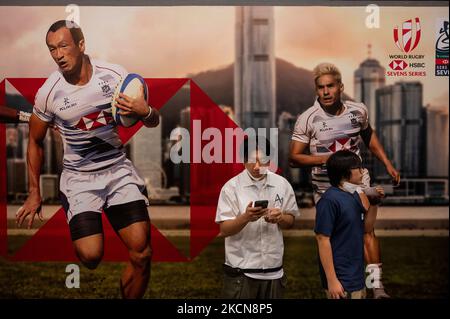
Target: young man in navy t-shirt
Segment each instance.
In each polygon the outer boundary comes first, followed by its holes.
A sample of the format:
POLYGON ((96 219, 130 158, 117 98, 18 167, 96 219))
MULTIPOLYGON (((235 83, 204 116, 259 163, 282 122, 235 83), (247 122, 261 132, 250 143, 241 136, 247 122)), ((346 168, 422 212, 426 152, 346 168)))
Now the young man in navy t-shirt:
MULTIPOLYGON (((334 153, 327 161, 327 172, 332 186, 325 192, 316 207, 317 211, 314 230, 318 244, 320 263, 320 273, 323 286, 326 290, 327 297, 331 299, 338 299, 343 298, 356 299, 365 298, 364 243, 364 234, 365 228, 373 228, 376 216, 370 216, 372 211, 368 211, 370 204, 367 196, 357 187, 363 177, 362 162, 358 155, 350 151, 345 150, 334 153)), ((377 189, 380 196, 384 196, 383 189, 377 189)))

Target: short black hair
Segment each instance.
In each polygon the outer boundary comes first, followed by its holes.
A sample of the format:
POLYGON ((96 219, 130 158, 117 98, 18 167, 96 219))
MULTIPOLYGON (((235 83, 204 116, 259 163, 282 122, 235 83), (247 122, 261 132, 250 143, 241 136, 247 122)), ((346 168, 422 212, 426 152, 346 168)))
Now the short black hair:
POLYGON ((268 139, 263 136, 257 136, 246 136, 241 146, 241 155, 245 163, 249 162, 249 157, 253 152, 258 150, 262 152, 262 154, 270 160, 274 154, 274 150, 271 144, 268 139))
POLYGON ((338 187, 343 179, 349 179, 351 175, 351 169, 362 168, 362 162, 360 157, 353 152, 346 150, 341 150, 331 155, 326 162, 327 172, 331 185, 338 187))
POLYGON ((63 27, 68 28, 72 36, 74 43, 78 45, 80 41, 84 39, 84 37, 83 33, 81 29, 75 22, 67 20, 59 20, 52 24, 48 30, 46 34, 46 40, 49 32, 55 32, 63 27))

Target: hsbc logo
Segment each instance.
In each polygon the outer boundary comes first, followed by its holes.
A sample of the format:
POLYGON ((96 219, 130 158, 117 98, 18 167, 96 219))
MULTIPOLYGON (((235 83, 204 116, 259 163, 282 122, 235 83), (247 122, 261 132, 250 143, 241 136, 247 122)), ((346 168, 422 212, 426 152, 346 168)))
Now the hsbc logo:
POLYGON ((416 48, 420 40, 421 36, 421 27, 419 17, 415 17, 414 23, 412 19, 404 21, 401 27, 395 26, 393 32, 394 40, 396 45, 401 51, 406 53, 411 52, 416 48))
POLYGON ((111 113, 104 110, 100 111, 99 111, 83 116, 76 125, 75 127, 84 131, 89 131, 94 130, 100 127, 105 126, 113 122, 113 118, 111 113))
POLYGON ((409 65, 403 60, 393 60, 389 63, 389 67, 393 70, 404 70, 409 65))

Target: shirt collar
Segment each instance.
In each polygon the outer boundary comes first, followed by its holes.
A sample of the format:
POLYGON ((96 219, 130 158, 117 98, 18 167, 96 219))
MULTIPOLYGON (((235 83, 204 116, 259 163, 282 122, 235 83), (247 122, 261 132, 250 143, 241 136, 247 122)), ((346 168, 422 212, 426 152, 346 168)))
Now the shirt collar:
POLYGON ((332 116, 336 116, 338 117, 342 115, 346 112, 348 108, 344 100, 341 99, 342 104, 344 108, 341 114, 337 115, 334 115, 327 112, 325 108, 323 108, 319 102, 319 97, 316 97, 316 99, 314 105, 314 106, 319 108, 323 110, 327 115, 332 116))

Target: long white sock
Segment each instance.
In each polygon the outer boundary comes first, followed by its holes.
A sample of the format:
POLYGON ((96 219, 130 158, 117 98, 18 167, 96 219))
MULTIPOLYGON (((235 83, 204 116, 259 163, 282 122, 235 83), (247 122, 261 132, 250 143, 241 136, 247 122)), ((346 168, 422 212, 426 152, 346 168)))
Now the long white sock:
POLYGON ((369 276, 372 276, 373 282, 373 287, 371 288, 384 288, 382 282, 382 263, 375 263, 371 264, 368 264, 365 271, 369 273, 369 276))

